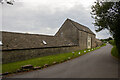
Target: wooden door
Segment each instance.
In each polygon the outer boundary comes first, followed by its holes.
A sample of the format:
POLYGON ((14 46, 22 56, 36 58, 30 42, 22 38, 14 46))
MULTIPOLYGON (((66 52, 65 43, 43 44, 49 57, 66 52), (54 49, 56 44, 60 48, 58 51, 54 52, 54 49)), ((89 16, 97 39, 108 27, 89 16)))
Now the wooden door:
POLYGON ((88 36, 87 44, 87 48, 91 48, 91 38, 92 37, 88 36))

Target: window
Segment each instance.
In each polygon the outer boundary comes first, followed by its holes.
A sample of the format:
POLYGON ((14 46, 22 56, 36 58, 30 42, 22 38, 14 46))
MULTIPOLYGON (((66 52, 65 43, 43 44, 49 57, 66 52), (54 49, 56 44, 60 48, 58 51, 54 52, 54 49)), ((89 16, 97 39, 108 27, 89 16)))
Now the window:
POLYGON ((0 46, 2 46, 3 45, 1 40, 0 42, 0 46))
POLYGON ((42 40, 43 44, 45 44, 46 46, 47 42, 46 41, 42 40))

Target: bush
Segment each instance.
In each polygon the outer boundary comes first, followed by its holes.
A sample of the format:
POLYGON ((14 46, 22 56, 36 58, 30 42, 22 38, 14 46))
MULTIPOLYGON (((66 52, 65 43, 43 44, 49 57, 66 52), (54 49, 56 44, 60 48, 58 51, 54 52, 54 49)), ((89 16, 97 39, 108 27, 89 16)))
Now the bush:
POLYGON ((118 51, 115 45, 114 45, 111 52, 112 56, 116 57, 116 58, 120 59, 118 52, 118 51))
POLYGON ((115 45, 115 41, 114 40, 110 40, 109 42, 111 45, 115 45))
POLYGON ((120 57, 118 53, 118 50, 115 43, 115 40, 110 40, 109 42, 112 46, 113 44, 113 47, 111 51, 112 56, 116 57, 116 58, 120 59, 120 57))

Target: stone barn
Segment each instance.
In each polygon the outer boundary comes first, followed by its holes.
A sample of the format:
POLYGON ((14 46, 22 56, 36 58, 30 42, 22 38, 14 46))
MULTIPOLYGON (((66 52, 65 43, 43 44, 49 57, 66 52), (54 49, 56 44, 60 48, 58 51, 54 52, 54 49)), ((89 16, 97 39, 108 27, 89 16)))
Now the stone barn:
POLYGON ((96 46, 95 41, 96 38, 95 37, 96 35, 88 28, 80 24, 69 19, 67 19, 59 30, 55 35, 56 36, 61 38, 65 38, 65 39, 69 40, 76 45, 77 45, 81 48, 79 49, 93 48, 96 46))
POLYGON ((69 19, 67 19, 62 26, 54 36, 43 35, 35 34, 20 33, 8 32, 2 31, 1 33, 2 38, 0 38, 1 42, 2 40, 2 45, 0 45, 1 48, 2 46, 2 59, 3 63, 6 63, 18 61, 29 59, 37 57, 45 56, 55 54, 64 53, 78 50, 90 48, 93 48, 102 44, 96 44, 96 40, 95 36, 96 36, 90 29, 80 24, 69 19))

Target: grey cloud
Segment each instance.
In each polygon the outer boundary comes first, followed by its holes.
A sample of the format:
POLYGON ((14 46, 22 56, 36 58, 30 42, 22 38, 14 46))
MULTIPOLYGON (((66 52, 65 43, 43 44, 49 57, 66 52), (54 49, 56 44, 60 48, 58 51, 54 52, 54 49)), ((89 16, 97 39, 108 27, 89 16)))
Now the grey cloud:
POLYGON ((6 4, 3 8, 3 30, 7 31, 11 31, 28 32, 37 33, 52 34, 56 34, 54 33, 58 30, 65 20, 65 19, 69 18, 78 22, 88 27, 94 32, 95 32, 94 30, 94 26, 92 25, 93 19, 92 19, 90 14, 90 10, 86 10, 81 4, 75 6, 69 10, 65 10, 63 11, 58 8, 56 9, 55 13, 51 13, 49 8, 47 7, 43 7, 39 6, 40 9, 37 10, 31 9, 32 10, 24 8, 22 3, 16 3, 15 5, 11 6, 6 6, 6 4))
POLYGON ((111 37, 112 35, 111 36, 109 31, 105 29, 106 30, 101 31, 97 33, 97 38, 103 39, 111 37))

